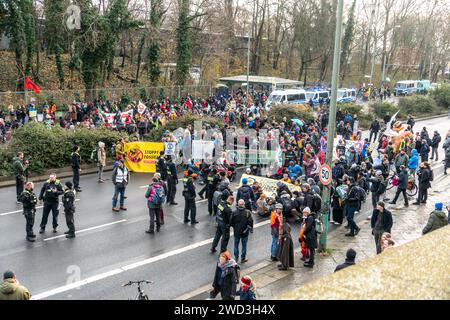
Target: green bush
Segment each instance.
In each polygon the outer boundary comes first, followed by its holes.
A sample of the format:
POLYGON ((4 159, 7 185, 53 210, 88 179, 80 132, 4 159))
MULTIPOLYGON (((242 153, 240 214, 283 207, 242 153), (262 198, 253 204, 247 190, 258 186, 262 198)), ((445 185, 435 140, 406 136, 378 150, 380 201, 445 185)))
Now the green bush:
POLYGON ((427 96, 414 95, 416 96, 409 96, 402 98, 400 98, 399 102, 398 107, 403 114, 411 114, 415 116, 422 115, 431 115, 436 113, 438 109, 437 105, 435 100, 427 96))
POLYGON ((378 101, 369 105, 370 110, 372 110, 376 117, 380 118, 384 118, 388 112, 391 116, 396 113, 399 109, 399 107, 387 102, 382 102, 378 101))
POLYGON ((313 121, 315 117, 313 113, 308 106, 303 105, 289 104, 279 104, 271 107, 268 113, 268 117, 269 121, 275 121, 279 123, 284 121, 284 117, 288 122, 292 119, 299 119, 305 122, 313 121))
POLYGON ((348 111, 353 117, 355 114, 359 117, 360 117, 362 112, 362 108, 361 106, 354 103, 341 103, 337 105, 338 109, 339 109, 343 112, 348 111))
POLYGON ((64 129, 58 126, 47 129, 45 125, 37 123, 31 123, 26 126, 18 128, 14 133, 11 141, 7 148, 0 152, 0 163, 3 167, 0 171, 0 175, 12 175, 11 162, 14 155, 21 151, 25 152, 25 158, 31 158, 30 165, 30 172, 35 173, 41 173, 49 169, 70 166, 72 149, 75 144, 80 145, 80 154, 83 164, 91 162, 90 157, 91 153, 98 145, 98 141, 103 141, 106 146, 106 150, 109 155, 112 144, 117 142, 124 134, 108 129, 95 128, 97 129, 77 128, 73 130, 64 129))
POLYGON ((448 109, 450 106, 450 85, 442 85, 441 87, 432 92, 431 96, 436 102, 439 108, 448 109))

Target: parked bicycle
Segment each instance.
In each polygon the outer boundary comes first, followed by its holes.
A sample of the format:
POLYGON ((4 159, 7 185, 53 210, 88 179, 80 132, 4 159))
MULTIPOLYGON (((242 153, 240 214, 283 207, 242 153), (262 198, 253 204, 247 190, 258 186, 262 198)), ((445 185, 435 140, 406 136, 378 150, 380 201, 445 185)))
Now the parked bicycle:
POLYGON ((130 286, 136 284, 137 284, 138 288, 138 293, 135 298, 134 300, 149 300, 149 298, 141 288, 141 284, 143 283, 148 284, 153 284, 153 282, 151 281, 145 280, 142 280, 138 281, 129 281, 129 282, 122 285, 122 287, 130 286))
MULTIPOLYGON (((417 194, 418 190, 418 188, 414 178, 412 175, 408 175, 408 184, 406 192, 408 196, 409 197, 413 197, 417 194)), ((389 190, 398 185, 398 176, 395 172, 394 174, 390 175, 387 181, 387 185, 386 189, 389 190)))

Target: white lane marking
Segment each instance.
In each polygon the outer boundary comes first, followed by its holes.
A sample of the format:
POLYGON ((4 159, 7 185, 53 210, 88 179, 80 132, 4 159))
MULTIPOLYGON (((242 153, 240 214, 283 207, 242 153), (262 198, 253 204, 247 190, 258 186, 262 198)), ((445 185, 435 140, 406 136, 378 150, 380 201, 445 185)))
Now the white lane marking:
POLYGON ((196 201, 196 203, 200 203, 208 201, 208 199, 204 199, 202 200, 196 201))
MULTIPOLYGON (((1 213, 0 216, 4 216, 13 214, 17 213, 21 213, 23 212, 23 208, 22 210, 18 210, 5 213, 1 213)), ((44 206, 40 206, 36 207, 36 209, 42 209, 43 207, 44 206)), ((76 199, 75 201, 80 201, 80 199, 76 199)), ((60 203, 61 205, 63 204, 61 203, 60 203)))
MULTIPOLYGON (((122 220, 117 221, 101 225, 92 227, 85 229, 74 232, 77 234, 93 230, 108 226, 123 222, 127 221, 126 219, 122 219, 122 220)), ((59 238, 65 237, 65 235, 59 235, 57 236, 44 239, 44 241, 47 241, 59 238)))
MULTIPOLYGON (((130 270, 146 265, 168 258, 172 256, 181 254, 188 251, 193 250, 202 246, 212 243, 214 238, 211 238, 206 240, 195 243, 163 254, 140 261, 96 275, 90 277, 85 279, 37 294, 37 295, 32 296, 31 300, 39 300, 58 294, 77 288, 81 287, 87 284, 91 283, 116 275, 126 271, 130 270)), ((270 223, 270 220, 266 220, 261 222, 254 225, 254 229, 264 226, 270 223)), ((233 233, 231 231, 230 237, 233 233)))

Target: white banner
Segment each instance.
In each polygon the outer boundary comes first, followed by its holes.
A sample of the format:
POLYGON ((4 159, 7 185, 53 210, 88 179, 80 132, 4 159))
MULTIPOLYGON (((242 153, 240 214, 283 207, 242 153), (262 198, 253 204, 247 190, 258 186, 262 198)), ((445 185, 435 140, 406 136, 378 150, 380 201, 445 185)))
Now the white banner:
POLYGON ((214 143, 215 142, 211 141, 194 140, 193 142, 192 140, 192 159, 200 160, 201 159, 206 159, 212 156, 214 148, 214 143))

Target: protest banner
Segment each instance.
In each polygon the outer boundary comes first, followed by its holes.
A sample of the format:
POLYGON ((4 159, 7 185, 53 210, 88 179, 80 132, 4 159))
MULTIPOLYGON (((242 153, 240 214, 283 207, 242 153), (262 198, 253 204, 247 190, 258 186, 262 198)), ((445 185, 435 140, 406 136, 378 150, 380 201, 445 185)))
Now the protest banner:
POLYGON ((240 186, 242 186, 242 179, 246 178, 248 181, 248 185, 252 185, 255 181, 259 183, 261 186, 263 191, 268 197, 272 197, 276 196, 277 190, 277 183, 280 182, 288 186, 289 190, 292 192, 297 191, 301 192, 301 187, 296 185, 284 182, 283 181, 269 178, 251 175, 243 174, 240 182, 240 186))
POLYGON ((164 149, 165 146, 163 142, 131 142, 125 144, 124 149, 126 154, 125 159, 125 164, 128 170, 135 172, 147 172, 152 173, 156 172, 156 159, 164 149))
POLYGON ((213 141, 193 140, 192 143, 192 159, 198 160, 210 158, 212 156, 214 148, 214 143, 213 141))

